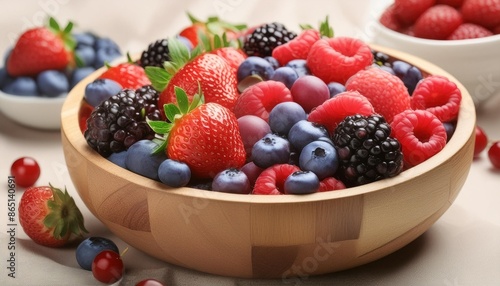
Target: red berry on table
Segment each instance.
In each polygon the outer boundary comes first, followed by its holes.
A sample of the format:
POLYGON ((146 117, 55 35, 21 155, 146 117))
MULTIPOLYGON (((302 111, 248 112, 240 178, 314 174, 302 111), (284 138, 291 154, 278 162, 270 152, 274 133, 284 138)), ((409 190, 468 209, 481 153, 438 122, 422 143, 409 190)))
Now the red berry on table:
POLYGON ((396 16, 400 22, 406 25, 410 25, 414 24, 421 15, 427 10, 435 4, 436 0, 395 0, 394 4, 394 9, 396 16))
POLYGON ((490 147, 488 151, 488 156, 491 162, 495 168, 500 169, 500 141, 495 141, 490 147))
POLYGON ((32 240, 38 244, 51 247, 60 247, 66 245, 70 239, 72 234, 80 236, 87 231, 84 226, 84 219, 73 198, 68 194, 67 190, 63 191, 57 188, 50 186, 41 186, 39 187, 30 187, 22 195, 19 205, 19 221, 24 231, 32 240))
POLYGON ((446 39, 449 40, 459 40, 470 39, 486 37, 493 35, 493 33, 489 30, 483 27, 476 24, 468 23, 463 23, 446 39))
POLYGON ((454 120, 457 118, 462 97, 460 89, 458 88, 456 84, 445 77, 437 75, 431 75, 419 82, 414 91, 411 98, 411 107, 414 109, 424 109, 434 114, 443 122, 449 122, 454 120))
POLYGON ((410 108, 410 96, 404 83, 400 78, 385 71, 379 68, 369 68, 369 69, 358 72, 347 81, 346 86, 346 90, 357 91, 368 99, 371 103, 376 113, 378 113, 384 116, 385 120, 390 123, 395 115, 410 108), (387 88, 389 86, 392 88, 387 88))
POLYGON ((119 254, 114 251, 110 250, 104 250, 96 255, 92 263, 92 272, 95 279, 103 283, 109 284, 113 284, 121 279, 124 273, 124 265, 122 260, 119 254))
POLYGON ((142 280, 135 284, 135 286, 165 286, 165 284, 164 284, 159 281, 155 279, 144 279, 146 280, 142 280))
POLYGON ((76 45, 75 41, 70 34, 71 29, 73 25, 71 21, 63 30, 53 18, 49 18, 49 27, 38 27, 25 31, 18 39, 7 61, 6 66, 8 74, 12 76, 34 76, 45 70, 61 70, 67 67, 73 60, 72 53, 76 45))
POLYGON ((399 141, 402 147, 405 165, 407 167, 413 167, 425 161, 440 151, 445 147, 447 140, 446 130, 443 124, 435 115, 428 111, 424 110, 407 110, 395 116, 391 124, 392 131, 391 135, 399 141))
POLYGON ((284 83, 271 80, 270 80, 257 83, 245 89, 241 95, 238 98, 234 107, 234 113, 238 118, 247 115, 254 115, 261 118, 267 122, 269 117, 269 114, 275 106, 282 102, 293 101, 293 99, 290 90, 286 87, 284 83))
POLYGON ((361 40, 349 37, 334 37, 336 38, 321 39, 315 42, 311 48, 307 58, 307 64, 312 74, 322 79, 325 83, 334 82, 345 83, 349 77, 371 65, 373 60, 373 55, 369 46, 361 40))
POLYGON ((500 0, 464 0, 463 4, 461 8, 461 12, 463 16, 464 21, 480 25, 488 29, 493 29, 500 25, 500 0))
POLYGON ((446 5, 436 5, 426 10, 420 17, 419 17, 414 26, 414 36, 422 38, 440 40, 445 40, 464 22, 461 13, 454 8, 446 5))
POLYGON ((358 114, 367 116, 373 114, 374 112, 373 106, 368 99, 356 91, 347 91, 338 94, 334 97, 327 100, 322 104, 314 109, 308 116, 308 121, 310 121, 324 126, 332 134, 338 123, 342 121, 346 116, 358 114))
POLYGON ((15 177, 16 184, 21 187, 25 188, 33 186, 38 179, 40 175, 40 169, 39 165, 36 160, 30 157, 21 157, 12 163, 10 171, 11 175, 15 177))
POLYGON ((474 153, 474 157, 480 156, 479 155, 480 153, 485 150, 488 144, 488 138, 486 134, 482 128, 478 126, 476 126, 475 131, 475 138, 474 153))

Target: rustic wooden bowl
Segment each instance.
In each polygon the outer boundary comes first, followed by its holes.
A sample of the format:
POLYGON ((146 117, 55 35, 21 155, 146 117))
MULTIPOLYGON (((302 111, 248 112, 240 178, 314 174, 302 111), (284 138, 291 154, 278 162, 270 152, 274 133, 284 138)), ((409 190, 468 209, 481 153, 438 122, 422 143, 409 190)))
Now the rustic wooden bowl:
MULTIPOLYGON (((130 245, 164 261, 195 270, 224 276, 283 279, 334 272, 358 266, 381 258, 405 246, 423 233, 450 207, 465 181, 472 161, 475 129, 475 109, 472 99, 463 86, 459 84, 463 97, 455 134, 443 150, 425 162, 402 173, 396 177, 361 186, 339 191, 301 195, 272 196, 227 194, 188 188, 169 189, 160 183, 125 170, 110 162, 88 147, 78 125, 78 115, 85 85, 98 76, 97 72, 78 85, 71 91, 62 109, 62 139, 66 161, 74 186, 90 211, 114 233, 130 245)), ((455 79, 437 66, 407 54, 378 46, 372 46, 376 49, 414 64, 429 74, 439 74, 455 79)))

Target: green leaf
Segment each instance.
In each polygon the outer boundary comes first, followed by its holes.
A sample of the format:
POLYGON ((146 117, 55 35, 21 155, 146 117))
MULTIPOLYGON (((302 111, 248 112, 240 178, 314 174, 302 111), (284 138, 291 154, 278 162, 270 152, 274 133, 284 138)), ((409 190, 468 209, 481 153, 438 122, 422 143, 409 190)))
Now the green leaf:
POLYGON ((56 212, 50 212, 44 219, 43 221, 44 225, 48 228, 53 228, 57 223, 60 219, 60 218, 56 212))
POLYGON ((325 21, 320 23, 320 27, 319 30, 321 35, 325 37, 331 38, 334 36, 334 32, 332 27, 330 26, 329 22, 329 18, 330 17, 326 16, 325 21))
POLYGON ((203 22, 202 21, 193 16, 191 13, 188 12, 186 13, 188 17, 192 24, 199 23, 203 22))
POLYGON ((49 20, 49 28, 50 28, 54 31, 58 32, 61 31, 60 27, 57 21, 52 17, 50 17, 49 20))
POLYGON ((186 45, 176 38, 169 38, 168 40, 168 44, 169 54, 171 58, 171 61, 174 62, 176 67, 181 67, 185 65, 191 59, 191 55, 188 48, 187 49, 186 45))
MULTIPOLYGON (((156 142, 154 143, 159 143, 154 149, 153 147, 152 153, 154 154, 158 154, 162 152, 165 152, 165 150, 167 146, 167 141, 165 140, 161 140, 160 142, 156 142)), ((158 141, 157 139, 156 141, 158 141)))
POLYGON ((308 24, 300 24, 299 27, 303 30, 315 29, 314 28, 312 25, 308 24))
POLYGON ((165 104, 164 107, 164 111, 166 116, 169 121, 173 123, 177 115, 181 114, 181 113, 178 107, 174 104, 165 104))
POLYGON ((181 114, 187 114, 189 107, 189 103, 188 96, 184 90, 182 88, 175 86, 174 89, 178 106, 181 114))
POLYGON ((147 119, 147 122, 148 124, 155 133, 160 134, 164 134, 169 133, 172 128, 172 123, 170 123, 163 121, 152 121, 147 119))
POLYGON ((151 82, 153 87, 160 92, 164 90, 166 87, 171 78, 171 74, 168 73, 168 71, 160 67, 149 66, 145 68, 145 72, 147 76, 151 82))
POLYGON ((63 31, 63 33, 67 34, 71 33, 71 32, 73 28, 74 25, 71 21, 69 22, 68 23, 63 31))

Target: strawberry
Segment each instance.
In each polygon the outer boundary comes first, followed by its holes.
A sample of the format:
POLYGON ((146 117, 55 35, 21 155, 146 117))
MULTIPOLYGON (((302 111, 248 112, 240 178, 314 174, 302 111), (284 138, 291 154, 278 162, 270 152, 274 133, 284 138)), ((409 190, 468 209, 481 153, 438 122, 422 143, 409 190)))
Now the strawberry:
POLYGON ((469 39, 480 38, 490 36, 494 34, 489 30, 483 27, 476 24, 468 23, 463 23, 446 39, 451 40, 458 40, 469 39))
POLYGON ((452 32, 456 30, 463 22, 460 12, 454 8, 446 5, 436 5, 426 10, 426 11, 419 17, 414 26, 414 35, 417 37, 430 39, 443 40, 450 36, 452 32))
POLYGON ((232 110, 238 97, 236 73, 226 60, 215 54, 201 52, 201 47, 199 46, 191 52, 181 43, 177 39, 173 38, 168 41, 170 54, 172 61, 164 63, 164 68, 156 67, 147 67, 146 72, 154 87, 161 92, 158 106, 162 106, 176 101, 175 87, 180 87, 189 95, 194 95, 200 86, 206 103, 214 102, 232 110))
POLYGON ((333 30, 330 26, 328 22, 328 16, 325 21, 321 23, 319 29, 315 29, 310 26, 306 25, 302 26, 304 30, 295 38, 288 42, 273 49, 272 55, 279 63, 282 66, 286 65, 289 61, 296 59, 307 59, 308 54, 313 44, 322 37, 333 38, 333 30))
POLYGON ((334 82, 338 82, 344 84, 346 80, 357 72, 372 64, 373 59, 373 55, 369 46, 361 40, 349 37, 334 37, 336 38, 321 39, 315 42, 311 48, 307 58, 307 64, 313 75, 322 79, 325 83, 334 82))
POLYGON ((189 166, 194 177, 199 178, 212 178, 218 173, 226 169, 243 167, 246 159, 246 155, 243 142, 240 133, 236 116, 228 109, 217 103, 204 103, 200 92, 192 96, 193 100, 189 103, 188 96, 185 91, 176 86, 175 90, 178 106, 172 103, 164 105, 165 115, 168 121, 149 121, 150 126, 157 134, 163 134, 165 139, 158 149, 164 149, 169 159, 183 162, 189 166))
POLYGON ((31 187, 25 190, 21 198, 19 205, 19 221, 24 231, 32 240, 38 244, 51 247, 60 247, 66 245, 69 241, 72 234, 80 236, 87 231, 84 226, 84 219, 73 198, 68 194, 67 190, 63 191, 50 185, 46 186, 31 187))
POLYGON ((359 72, 350 78, 346 84, 346 89, 349 91, 357 91, 371 102, 375 112, 383 116, 389 124, 395 115, 405 110, 410 108, 410 96, 406 87, 400 78, 385 71, 379 68, 374 67, 359 72))
POLYGON ((488 29, 493 29, 500 25, 500 0, 465 0, 461 8, 461 11, 465 22, 469 22, 480 25, 488 29))
POLYGON ((134 89, 134 90, 146 85, 150 85, 151 83, 145 72, 144 68, 132 62, 130 56, 128 56, 128 62, 121 63, 115 66, 108 67, 108 69, 101 74, 98 78, 104 78, 113 80, 120 84, 124 89, 134 89))
POLYGON ((67 67, 73 60, 73 51, 76 45, 75 41, 70 34, 74 23, 69 22, 66 27, 62 30, 54 18, 49 18, 49 27, 38 27, 28 30, 21 34, 14 47, 7 61, 6 67, 9 75, 14 76, 34 76, 43 71, 48 70, 61 70, 67 67))
POLYGON ((405 25, 410 25, 414 24, 417 20, 424 12, 435 4, 436 0, 395 0, 393 6, 394 4, 394 12, 396 16, 401 23, 405 25))

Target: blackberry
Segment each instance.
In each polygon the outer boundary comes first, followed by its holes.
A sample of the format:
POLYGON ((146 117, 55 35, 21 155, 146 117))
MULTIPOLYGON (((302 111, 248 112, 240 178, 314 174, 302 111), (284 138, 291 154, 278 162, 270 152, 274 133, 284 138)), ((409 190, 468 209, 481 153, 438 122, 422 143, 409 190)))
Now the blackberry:
POLYGON ((168 44, 168 39, 161 39, 149 44, 148 48, 142 52, 140 60, 140 65, 144 68, 147 66, 153 66, 162 67, 164 62, 171 60, 169 53, 168 44))
POLYGON ((243 49, 245 53, 249 56, 257 56, 261 57, 272 56, 272 52, 274 48, 280 45, 284 44, 288 42, 297 36, 295 32, 289 31, 286 28, 283 24, 275 22, 271 23, 265 24, 255 29, 247 38, 244 43, 243 49))
POLYGON ((84 136, 89 146, 95 150, 104 157, 107 157, 113 153, 117 153, 128 149, 134 143, 143 139, 153 139, 154 133, 144 119, 147 117, 152 120, 160 120, 160 112, 157 107, 158 92, 150 86, 145 86, 136 90, 128 89, 124 89, 117 94, 99 104, 95 107, 87 121, 87 129, 84 134, 84 136))
POLYGON ((333 134, 332 138, 340 159, 339 166, 340 175, 344 181, 345 184, 353 186, 361 185, 376 181, 381 179, 395 176, 399 174, 403 167, 403 156, 400 143, 397 139, 390 137, 391 131, 391 127, 382 116, 378 115, 365 116, 361 115, 348 116, 339 123, 333 134))

